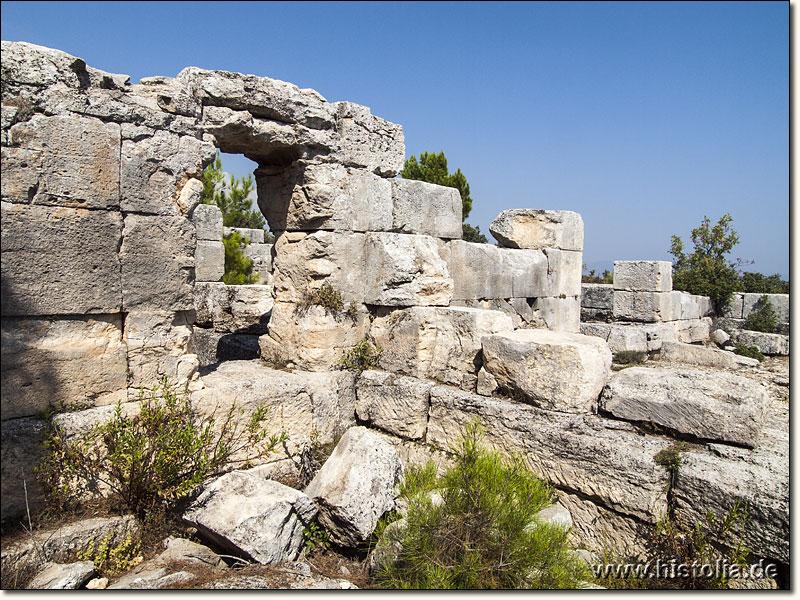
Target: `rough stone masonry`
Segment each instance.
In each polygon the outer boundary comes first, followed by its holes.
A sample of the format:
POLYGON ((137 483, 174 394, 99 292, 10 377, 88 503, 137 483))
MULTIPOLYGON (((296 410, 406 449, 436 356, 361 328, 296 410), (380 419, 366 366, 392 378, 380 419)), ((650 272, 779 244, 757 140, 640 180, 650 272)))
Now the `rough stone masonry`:
MULTIPOLYGON (((580 326, 583 222, 576 212, 539 209, 504 210, 490 227, 499 246, 461 241, 461 201, 454 189, 396 178, 406 156, 402 128, 351 102, 327 102, 318 92, 268 78, 188 67, 174 77, 148 77, 133 85, 127 76, 102 72, 63 52, 20 42, 2 42, 2 519, 10 519, 24 510, 23 480, 35 501, 37 491, 30 475, 41 449, 36 442, 45 408, 70 409, 55 420, 72 435, 107 417, 117 400, 133 411, 138 390, 164 377, 187 388, 198 411, 223 410, 234 402, 247 412, 266 399, 295 449, 314 435, 324 441, 360 423, 395 445, 406 463, 432 456, 441 460, 471 418, 480 416, 495 447, 522 455, 543 478, 557 488, 575 523, 573 534, 594 551, 612 547, 631 557, 642 549, 638 531, 662 519, 672 501, 694 516, 724 509, 738 499, 749 502, 756 521, 741 532, 755 554, 788 563, 788 436, 782 436, 785 411, 760 388, 705 372, 654 371, 651 386, 661 390, 679 380, 688 397, 677 414, 665 407, 674 396, 648 401, 646 388, 612 373, 609 335, 587 336, 580 326), (220 221, 213 207, 201 205, 201 174, 216 152, 241 153, 256 162, 258 204, 276 238, 273 248, 258 248, 264 286, 226 286, 221 282, 220 221), (359 375, 338 369, 344 355, 364 341, 381 348, 378 369, 359 375), (675 483, 655 455, 687 436, 696 442, 686 459, 687 473, 675 483), (342 310, 313 301, 323 288, 341 294, 342 310), (259 359, 219 362, 223 348, 259 359), (647 434, 642 423, 662 426, 664 434, 647 434), (697 421, 727 418, 724 429, 697 421)), ((622 273, 608 309, 628 319, 648 322, 705 318, 703 302, 684 302, 671 291, 669 266, 650 263, 631 267, 627 282, 622 273)))

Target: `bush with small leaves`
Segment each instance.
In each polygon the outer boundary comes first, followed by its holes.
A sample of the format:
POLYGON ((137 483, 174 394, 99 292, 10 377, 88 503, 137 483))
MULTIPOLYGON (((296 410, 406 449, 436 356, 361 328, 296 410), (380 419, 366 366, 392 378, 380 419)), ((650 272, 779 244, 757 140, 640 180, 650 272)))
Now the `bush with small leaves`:
POLYGON ((387 553, 376 564, 375 582, 381 588, 424 589, 540 589, 573 588, 588 577, 587 569, 570 550, 565 529, 536 521, 535 514, 554 502, 551 489, 527 469, 521 456, 508 459, 482 446, 483 433, 479 423, 473 422, 467 428, 464 436, 455 448, 455 463, 440 477, 434 463, 409 469, 399 491, 408 504, 404 526, 381 527, 384 536, 391 538, 385 542, 398 548, 398 554, 387 553), (430 494, 434 490, 441 496, 442 502, 433 502, 430 494))
POLYGON ((769 299, 766 295, 762 295, 757 304, 757 308, 748 315, 743 326, 743 329, 760 332, 769 333, 774 333, 777 328, 777 317, 775 312, 769 299))
POLYGON ((381 349, 373 345, 365 338, 354 347, 346 353, 340 362, 340 367, 360 374, 365 370, 377 368, 378 366, 381 349))
POLYGON ((734 350, 734 353, 743 356, 756 359, 762 362, 765 358, 764 354, 760 351, 758 347, 754 346, 749 346, 741 344, 738 344, 734 350))

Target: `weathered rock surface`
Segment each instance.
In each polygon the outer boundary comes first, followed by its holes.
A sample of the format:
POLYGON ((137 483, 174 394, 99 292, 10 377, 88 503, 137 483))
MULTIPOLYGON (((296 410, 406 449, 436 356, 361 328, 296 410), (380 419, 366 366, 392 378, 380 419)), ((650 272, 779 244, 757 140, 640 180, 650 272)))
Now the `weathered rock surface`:
POLYGON ((610 312, 613 308, 613 297, 614 289, 612 284, 598 284, 582 283, 581 288, 581 308, 603 309, 610 312))
POLYGON ((244 255, 251 260, 253 264, 252 274, 259 274, 258 284, 267 285, 271 285, 272 275, 272 244, 265 244, 251 243, 244 248, 244 255))
POLYGON ((28 585, 27 589, 35 590, 78 589, 91 579, 95 572, 94 562, 89 561, 78 562, 66 564, 56 563, 47 563, 28 585))
POLYGON ((720 347, 725 346, 730 339, 730 335, 722 329, 715 329, 711 334, 710 339, 716 344, 720 347))
MULTIPOLYGON (((126 315, 123 338, 128 350, 128 366, 129 386, 136 388, 141 386, 150 387, 165 375, 173 385, 185 384, 195 376, 199 365, 196 355, 187 354, 192 334, 191 320, 193 314, 189 312, 172 313, 168 312, 132 311, 126 315)), ((135 389, 130 392, 134 397, 139 394, 135 389)))
POLYGON ((660 359, 667 361, 728 369, 734 369, 746 366, 755 366, 759 363, 756 359, 740 356, 730 352, 704 346, 664 341, 660 353, 660 359))
POLYGON ((634 367, 619 372, 612 377, 601 399, 601 408, 618 418, 651 423, 700 438, 739 444, 750 447, 757 446, 763 428, 768 398, 766 390, 759 384, 749 379, 721 372, 715 374, 695 370, 634 367))
POLYGON ((577 213, 569 211, 530 209, 503 210, 490 225, 490 232, 497 239, 501 246, 513 248, 539 249, 550 248, 582 252, 584 228, 581 216, 577 213))
POLYGON ((789 294, 768 294, 746 293, 741 295, 742 309, 742 318, 745 319, 753 312, 762 308, 764 304, 761 300, 763 296, 766 296, 767 300, 772 307, 778 323, 788 323, 790 319, 790 298, 789 294))
POLYGON ((426 430, 428 414, 429 392, 434 383, 413 378, 380 371, 368 370, 361 374, 356 385, 356 415, 360 421, 406 439, 423 439, 426 430))
POLYGON ((393 211, 392 228, 395 232, 428 235, 445 239, 460 239, 462 234, 462 199, 457 189, 414 180, 397 178, 391 180, 393 211))
POLYGON ((214 241, 198 240, 194 255, 195 263, 195 280, 198 282, 214 282, 221 281, 225 271, 225 250, 222 242, 218 241, 214 241))
POLYGON ((615 290, 613 297, 613 314, 616 319, 631 321, 648 322, 673 321, 681 318, 681 292, 650 292, 615 290))
POLYGON ((92 518, 57 528, 35 532, 29 537, 3 548, 2 557, 2 568, 4 572, 11 569, 38 568, 48 562, 65 562, 77 552, 83 550, 91 543, 108 537, 111 544, 119 543, 130 533, 134 533, 138 527, 133 516, 128 516, 104 518, 92 518))
POLYGON ((447 307, 413 307, 407 309, 391 311, 374 319, 369 335, 381 349, 379 360, 381 367, 387 371, 401 373, 424 379, 433 379, 445 383, 460 385, 464 374, 477 375, 482 336, 514 331, 511 317, 500 312, 473 308, 447 307))
POLYGON ((313 499, 320 509, 318 520, 329 533, 332 541, 341 546, 354 547, 368 539, 383 513, 393 508, 395 495, 394 488, 402 476, 402 465, 395 449, 365 427, 352 427, 346 431, 329 458, 306 489, 306 494, 313 499))
POLYGON ((204 367, 223 361, 238 360, 251 360, 260 358, 259 335, 220 333, 213 330, 194 327, 192 337, 191 344, 189 349, 192 353, 197 355, 199 366, 204 367))
POLYGON ((316 517, 317 509, 306 494, 274 481, 261 478, 246 471, 233 471, 204 486, 204 490, 183 516, 185 521, 197 527, 200 534, 219 546, 227 548, 234 553, 243 554, 263 564, 269 564, 296 559, 303 543, 303 528, 316 517))
POLYGON ((522 453, 532 468, 551 484, 602 504, 612 510, 653 524, 666 514, 666 493, 668 477, 666 470, 656 464, 653 456, 670 445, 670 440, 643 436, 630 424, 601 417, 554 412, 507 400, 492 399, 442 386, 431 388, 431 404, 426 440, 428 444, 441 448, 447 448, 461 437, 465 426, 475 417, 479 417, 487 433, 485 442, 506 453, 522 453))
POLYGON ((392 193, 390 181, 370 172, 334 164, 324 164, 300 162, 283 169, 256 171, 259 194, 259 206, 266 216, 273 231, 337 230, 358 232, 373 231, 389 231, 392 227, 392 193))
POLYGON ((765 428, 759 448, 750 450, 718 444, 710 444, 707 451, 700 450, 683 453, 680 472, 673 492, 677 508, 688 522, 703 522, 708 511, 721 518, 739 501, 747 504, 748 519, 746 524, 736 523, 728 543, 740 538, 754 555, 778 560, 785 563, 789 563, 789 430, 788 425, 789 407, 785 402, 771 401, 768 408, 765 428))
POLYGON ((149 562, 142 564, 125 574, 105 589, 114 590, 125 590, 134 589, 138 590, 151 589, 161 589, 171 587, 175 585, 190 581, 196 577, 193 574, 185 571, 179 571, 170 573, 168 569, 163 567, 160 568, 152 566, 149 562))
POLYGON ((389 233, 371 233, 366 236, 365 247, 366 269, 366 286, 364 300, 367 304, 383 306, 448 306, 453 294, 453 282, 445 262, 439 253, 440 243, 436 239, 426 236, 389 233))
POLYGON ((191 217, 196 230, 196 240, 221 241, 223 236, 223 218, 221 210, 215 205, 207 204, 200 204, 194 210, 191 217))
POLYGON ((263 244, 265 239, 265 231, 262 229, 258 229, 238 227, 223 227, 223 235, 227 235, 233 233, 239 233, 243 239, 247 240, 248 244, 263 244))
POLYGON ((368 107, 349 102, 337 102, 333 104, 336 117, 336 130, 341 137, 340 146, 332 156, 347 165, 364 168, 383 177, 393 177, 399 173, 405 161, 405 148, 403 131, 401 126, 372 115, 368 107))
POLYGON ((562 528, 567 530, 572 528, 573 524, 572 517, 568 509, 559 503, 556 503, 536 513, 533 518, 538 522, 551 525, 562 528))
POLYGON ((109 404, 118 400, 126 387, 127 349, 122 339, 122 318, 117 315, 97 315, 93 317, 57 319, 26 318, 2 319, 2 339, 0 368, 3 382, 0 402, 3 420, 41 414, 47 409, 73 406, 109 404))
POLYGON ((789 336, 785 335, 759 332, 741 329, 743 330, 733 331, 731 335, 731 342, 736 345, 753 346, 757 347, 763 354, 784 356, 789 355, 790 348, 789 341, 789 336))
POLYGON ((202 565, 214 568, 225 569, 227 566, 220 556, 206 546, 187 539, 170 536, 163 541, 165 550, 153 560, 153 564, 162 564, 166 565, 174 563, 184 563, 202 565))
POLYGON ((339 371, 327 373, 296 371, 292 373, 270 369, 260 361, 229 361, 219 365, 216 369, 201 378, 204 388, 193 392, 191 397, 194 406, 204 414, 225 414, 232 404, 243 410, 245 418, 261 403, 265 401, 271 412, 268 418, 269 430, 275 433, 285 432, 290 436, 289 447, 299 445, 308 440, 313 430, 318 431, 320 444, 330 442, 340 433, 355 423, 354 413, 355 397, 354 377, 352 373, 339 371))
POLYGON ((269 323, 269 333, 260 337, 259 342, 262 358, 268 362, 279 365, 291 365, 308 371, 325 371, 333 369, 339 365, 347 352, 364 339, 369 328, 369 313, 363 305, 357 305, 352 316, 342 311, 333 314, 320 305, 313 305, 300 309, 296 303, 277 302, 274 306, 269 323))
POLYGON ((189 310, 193 309, 194 255, 196 242, 194 228, 186 218, 135 214, 131 213, 125 216, 122 246, 119 251, 119 258, 122 280, 123 305, 125 310, 141 309, 170 311, 189 310))
POLYGON ((2 316, 77 315, 121 312, 122 296, 120 282, 120 260, 117 253, 122 233, 122 219, 119 213, 73 208, 3 203, 2 208, 2 316))
POLYGON ((661 292, 672 292, 672 263, 668 261, 614 261, 614 280, 613 284, 614 290, 661 292))
POLYGON ((219 333, 235 333, 262 334, 267 332, 270 316, 274 305, 271 286, 253 285, 230 286, 220 282, 197 282, 194 288, 194 306, 196 313, 195 323, 202 327, 210 328, 219 333))
POLYGON ((0 505, 0 522, 4 526, 26 520, 27 506, 33 512, 42 506, 44 499, 44 490, 35 476, 34 470, 45 453, 41 443, 43 438, 45 424, 42 418, 28 417, 26 418, 3 420, 0 424, 0 492, 3 501, 0 505))
POLYGON ((109 210, 120 207, 120 125, 112 123, 105 123, 98 119, 75 115, 65 116, 59 115, 47 116, 36 113, 30 120, 13 125, 9 130, 8 145, 2 149, 3 166, 2 189, 2 200, 17 203, 109 210))
POLYGON ((576 334, 529 329, 487 336, 482 339, 484 366, 487 372, 493 375, 502 390, 522 400, 544 408, 567 412, 593 412, 598 397, 610 374, 612 356, 607 344, 598 338, 576 334))

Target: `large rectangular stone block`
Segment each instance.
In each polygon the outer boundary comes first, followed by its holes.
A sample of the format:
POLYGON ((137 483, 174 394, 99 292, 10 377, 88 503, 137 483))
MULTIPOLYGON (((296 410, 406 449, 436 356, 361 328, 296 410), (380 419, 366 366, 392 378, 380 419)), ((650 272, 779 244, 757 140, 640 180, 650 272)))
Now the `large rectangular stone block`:
POLYGON ((672 263, 668 261, 614 261, 614 290, 636 291, 667 292, 672 291, 672 263))
POLYGON ((120 312, 122 304, 118 250, 122 233, 122 216, 115 212, 60 207, 14 204, 3 202, 2 207, 0 255, 2 259, 2 316, 77 315, 120 312))
POLYGON ((428 235, 446 239, 460 239, 462 234, 462 199, 457 189, 414 180, 397 178, 391 180, 393 208, 393 222, 392 229, 397 232, 428 235))
POLYGON ((239 233, 241 237, 247 240, 249 244, 263 244, 265 239, 265 231, 262 229, 256 229, 237 227, 223 227, 223 236, 235 232, 239 233))
POLYGON ((504 211, 490 224, 490 231, 502 247, 526 249, 543 249, 548 248, 583 252, 584 225, 580 214, 570 211, 534 209, 513 209, 504 211))
POLYGON ((222 242, 218 241, 198 240, 194 255, 195 261, 195 280, 198 282, 215 282, 221 280, 225 271, 225 250, 222 242))
POLYGON ((262 285, 229 285, 219 282, 197 282, 194 289, 194 303, 196 314, 196 323, 202 327, 211 328, 219 333, 262 334, 267 332, 270 315, 274 304, 271 287, 262 285))
POLYGON ((197 240, 221 241, 223 237, 223 218, 221 210, 215 205, 207 204, 200 204, 194 210, 191 216, 192 221, 195 226, 197 240))
POLYGON ((580 299, 576 296, 569 296, 565 297, 541 297, 534 299, 531 307, 537 314, 537 320, 550 330, 564 332, 579 333, 580 327, 580 299))
POLYGON ((537 286, 529 279, 525 281, 531 282, 529 293, 517 293, 516 297, 547 296, 580 296, 581 292, 582 252, 546 248, 543 251, 547 259, 547 285, 546 289, 537 293, 530 293, 537 291, 537 286))
POLYGON ((379 360, 380 366, 385 370, 438 381, 461 386, 465 375, 477 376, 482 336, 513 331, 513 322, 510 316, 498 311, 456 307, 413 307, 407 309, 388 312, 374 319, 369 335, 381 349, 379 360))
POLYGON ((612 285, 608 284, 595 284, 583 283, 581 286, 581 308, 601 309, 611 311, 613 307, 613 298, 614 290, 612 285))
POLYGON ((722 316, 735 319, 743 319, 743 300, 744 294, 733 294, 731 301, 724 311, 722 316))
POLYGON ((122 317, 118 315, 98 315, 94 317, 63 319, 3 318, 2 323, 2 358, 0 365, 2 372, 2 420, 41 414, 48 408, 61 409, 109 404, 125 397, 127 369, 126 347, 122 339, 122 317))
POLYGON ((441 256, 439 247, 445 245, 434 238, 427 236, 390 233, 367 233, 365 243, 365 290, 364 301, 368 304, 383 306, 448 306, 453 295, 453 282, 446 263, 441 256))
POLYGON ((195 277, 195 229, 187 219, 179 217, 127 214, 125 218, 122 244, 119 256, 122 278, 123 303, 126 311, 137 310, 174 312, 193 309, 193 289, 195 277))
POLYGON ((667 439, 643 436, 630 424, 594 416, 557 413, 511 401, 492 399, 442 386, 434 386, 431 390, 431 402, 426 443, 446 450, 463 435, 464 427, 477 416, 486 430, 486 442, 504 452, 511 454, 522 453, 531 468, 552 485, 589 497, 618 512, 652 523, 664 518, 667 509, 666 494, 669 473, 655 462, 654 456, 671 444, 667 439))
POLYGON ((429 400, 429 393, 434 384, 428 381, 381 371, 369 370, 362 373, 356 384, 356 415, 360 421, 406 439, 417 440, 424 438, 427 425, 429 400))
POLYGON ((99 209, 112 209, 120 206, 120 151, 121 137, 119 125, 76 115, 45 116, 37 113, 31 119, 12 126, 9 133, 9 147, 2 148, 2 200, 10 202, 99 209))
POLYGON ((648 292, 615 290, 613 298, 613 313, 615 318, 623 320, 646 322, 672 321, 680 318, 681 311, 680 300, 680 292, 648 292))
POLYGON ((189 177, 201 177, 204 165, 210 163, 216 151, 213 144, 189 135, 177 135, 164 130, 154 131, 152 136, 134 140, 123 140, 121 148, 121 162, 119 175, 120 195, 120 205, 123 211, 147 214, 168 215, 186 215, 178 201, 182 187, 189 177))
POLYGON ((272 254, 273 244, 268 244, 250 243, 244 249, 244 253, 253 263, 253 273, 259 275, 258 283, 266 285, 270 283, 272 276, 272 254))
POLYGON ((388 231, 392 229, 392 191, 390 181, 364 169, 348 168, 339 164, 298 162, 284 168, 263 168, 256 171, 259 205, 273 231, 339 230, 346 231, 388 231))
POLYGON ((788 294, 762 294, 746 293, 742 295, 742 303, 743 307, 742 318, 745 319, 753 312, 758 310, 762 307, 761 296, 766 296, 775 313, 777 323, 788 323, 789 319, 790 303, 788 294))
POLYGON ((405 146, 402 126, 387 121, 379 117, 372 115, 369 108, 349 102, 337 102, 333 104, 335 112, 336 130, 340 136, 340 147, 333 153, 333 157, 348 165, 364 168, 383 177, 393 177, 399 173, 405 161, 405 146))

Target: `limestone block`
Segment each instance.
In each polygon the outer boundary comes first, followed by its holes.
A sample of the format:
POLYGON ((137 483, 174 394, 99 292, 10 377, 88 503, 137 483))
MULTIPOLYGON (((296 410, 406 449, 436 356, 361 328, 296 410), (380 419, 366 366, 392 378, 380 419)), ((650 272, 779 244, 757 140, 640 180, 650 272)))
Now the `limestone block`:
POLYGON ((244 254, 253 262, 253 274, 259 274, 258 282, 263 285, 267 285, 271 283, 272 275, 272 244, 252 243, 244 247, 244 254))
POLYGON ((514 331, 512 319, 501 312, 472 308, 450 307, 413 307, 385 313, 375 319, 370 330, 370 336, 381 349, 379 364, 386 371, 405 374, 424 379, 432 379, 453 385, 460 385, 465 374, 477 375, 482 336, 514 331))
POLYGON ((595 284, 583 283, 581 286, 581 308, 587 308, 602 309, 611 311, 613 307, 613 295, 614 293, 613 286, 609 284, 595 284))
POLYGON ((356 384, 356 415, 360 421, 406 439, 424 439, 427 423, 429 399, 429 392, 434 383, 413 378, 380 371, 369 370, 362 373, 356 384))
POLYGON ((188 66, 177 75, 178 82, 193 88, 204 105, 227 107, 239 111, 247 111, 254 115, 286 123, 299 123, 312 128, 324 129, 331 128, 334 124, 332 108, 318 92, 310 89, 301 89, 290 83, 270 78, 223 71, 206 70, 188 66))
POLYGON ((634 326, 627 326, 622 324, 612 323, 589 322, 580 324, 580 334, 598 337, 606 341, 612 353, 616 353, 625 351, 648 352, 648 347, 647 331, 644 327, 634 326))
MULTIPOLYGON (((788 452, 784 455, 771 452, 727 448, 715 444, 710 452, 695 451, 683 453, 680 476, 673 492, 677 508, 688 522, 703 522, 708 511, 712 511, 720 519, 738 502, 747 503, 747 524, 736 523, 726 540, 729 544, 736 539, 742 540, 754 555, 789 563, 790 536, 789 519, 789 467, 788 452)), ((788 433, 788 423, 784 432, 788 433)))
POLYGON ((329 443, 350 426, 355 425, 355 397, 354 374, 345 371, 323 372, 283 371, 270 369, 262 361, 229 361, 219 364, 216 369, 202 376, 203 389, 193 391, 191 397, 194 406, 203 414, 225 414, 233 405, 242 410, 245 418, 265 401, 270 411, 267 420, 267 430, 272 433, 286 432, 289 436, 289 449, 296 449, 311 440, 312 433, 316 432, 320 443, 329 443))
POLYGON ((540 249, 549 248, 582 252, 583 248, 584 226, 580 214, 570 211, 531 209, 514 209, 502 211, 490 226, 490 232, 498 241, 500 246, 512 248, 540 249))
POLYGON ((673 369, 633 367, 619 372, 612 377, 601 398, 601 408, 618 418, 634 421, 649 422, 683 434, 687 434, 703 439, 740 444, 751 448, 757 445, 764 425, 765 413, 769 399, 766 389, 760 384, 749 379, 723 372, 712 373, 687 369, 673 369))
POLYGON ((196 229, 196 240, 221 241, 223 237, 223 219, 221 210, 216 205, 206 204, 201 204, 196 207, 193 212, 191 217, 196 229))
POLYGON ((614 289, 628 291, 668 292, 672 292, 672 263, 668 261, 614 261, 614 289))
POLYGON ((699 319, 681 320, 662 324, 671 327, 675 332, 675 337, 670 341, 676 341, 689 344, 700 342, 706 343, 710 338, 711 318, 704 317, 699 319))
POLYGON ((264 244, 265 237, 265 233, 263 229, 257 229, 234 227, 223 227, 223 235, 227 235, 231 233, 236 232, 240 234, 240 236, 248 240, 250 244, 264 244))
POLYGON ((361 305, 357 305, 354 320, 350 315, 342 313, 332 314, 320 306, 314 305, 302 310, 294 303, 275 302, 268 326, 268 335, 263 335, 259 340, 262 358, 274 364, 288 364, 310 371, 322 371, 329 370, 339 365, 344 355, 364 338, 369 330, 369 312, 361 305))
POLYGON ((198 282, 217 282, 221 280, 225 271, 225 250, 222 241, 216 241, 198 240, 194 255, 195 263, 195 280, 198 282))
POLYGON ((177 204, 181 214, 193 217, 196 209, 202 202, 202 196, 204 188, 202 181, 196 178, 190 178, 185 184, 182 189, 177 200, 177 204))
POLYGON ((2 389, 2 420, 39 414, 50 408, 54 408, 109 404, 124 396, 127 369, 126 348, 122 340, 122 319, 120 315, 99 315, 92 317, 33 319, 2 319, 2 389))
POLYGON ((562 298, 558 297, 552 297, 536 298, 532 304, 532 308, 537 314, 537 320, 541 322, 545 328, 554 331, 579 333, 580 327, 580 299, 576 296, 562 298))
POLYGON ((282 302, 301 302, 308 294, 326 284, 331 286, 341 293, 345 302, 363 302, 365 295, 366 276, 365 255, 365 234, 355 234, 318 231, 310 234, 298 232, 285 232, 276 239, 274 251, 273 280, 276 300, 282 302))
POLYGON ((703 346, 677 342, 663 342, 659 356, 662 360, 701 366, 707 366, 725 369, 736 369, 742 366, 752 366, 758 362, 752 363, 757 359, 751 359, 734 354, 734 353, 703 346))
POLYGON ((390 181, 363 169, 349 168, 339 164, 313 163, 299 161, 288 167, 256 170, 260 208, 267 218, 270 228, 275 231, 328 230, 359 231, 388 231, 392 229, 392 188, 390 181))
POLYGON ((83 60, 70 55, 62 51, 24 42, 2 41, 2 80, 8 85, 12 84, 36 86, 50 86, 60 83, 70 88, 79 89, 82 84, 80 76, 86 72, 86 65, 83 60))
POLYGON ((555 289, 548 277, 548 258, 542 250, 519 250, 499 248, 488 244, 471 243, 460 240, 455 240, 446 244, 442 252, 454 281, 453 300, 518 298, 558 295, 563 292, 550 293, 555 289))
POLYGON ((457 189, 414 180, 396 178, 391 180, 393 209, 393 222, 392 229, 397 232, 427 235, 448 239, 460 239, 462 234, 462 199, 457 189))
POLYGON ((727 318, 742 319, 743 317, 743 302, 744 294, 734 294, 729 304, 724 311, 722 316, 727 318))
MULTIPOLYGON (((27 520, 27 508, 35 512, 44 505, 45 492, 35 475, 35 469, 46 453, 42 444, 45 428, 45 421, 38 417, 30 417, 15 419, 7 418, 4 405, 2 415, 3 419, 0 425, 0 490, 3 500, 0 504, 0 521, 4 528, 8 525, 16 525, 27 520)), ((6 549, 3 550, 3 561, 5 565, 6 549)), ((5 373, 3 373, 3 388, 5 384, 5 373)))
POLYGON ((533 285, 528 291, 520 293, 516 288, 516 297, 547 296, 580 296, 581 292, 582 252, 553 249, 544 249, 543 251, 547 258, 547 279, 548 285, 543 291, 533 285))
POLYGON ((352 427, 346 431, 329 458, 308 486, 304 492, 320 507, 319 521, 328 532, 333 542, 339 545, 353 547, 369 539, 379 519, 385 512, 394 508, 395 486, 402 478, 403 468, 397 453, 391 445, 364 427, 352 427))
POLYGON ((205 165, 211 162, 217 150, 212 143, 200 140, 190 135, 177 135, 165 130, 157 130, 152 136, 134 140, 122 140, 119 180, 121 200, 120 204, 123 211, 147 214, 168 215, 184 215, 178 201, 183 186, 188 178, 200 178, 205 165))
POLYGON ((119 252, 122 280, 123 307, 126 311, 139 310, 155 310, 172 311, 189 310, 193 308, 193 290, 195 271, 194 253, 196 244, 194 228, 188 220, 182 217, 173 217, 133 214, 127 214, 125 218, 122 245, 119 252))
POLYGON ((453 294, 453 282, 445 262, 440 255, 439 248, 440 242, 433 238, 427 236, 390 233, 367 233, 365 241, 365 266, 366 274, 364 303, 382 306, 448 306, 453 294))
POLYGON ((742 295, 743 311, 742 318, 746 319, 752 312, 759 310, 762 306, 761 300, 762 296, 766 296, 775 313, 777 323, 789 323, 789 317, 790 303, 788 294, 757 294, 747 293, 742 295))
POLYGON ((536 513, 533 518, 539 523, 548 524, 567 530, 573 528, 573 520, 569 510, 559 503, 555 503, 536 513))
POLYGON ((711 334, 711 339, 717 346, 722 347, 728 343, 730 339, 730 335, 722 329, 715 329, 711 334))
POLYGON ((219 333, 260 334, 266 333, 270 315, 274 304, 270 286, 252 285, 231 286, 216 282, 199 282, 195 285, 194 296, 194 306, 196 313, 196 323, 203 327, 212 328, 219 333))
POLYGON ((615 290, 613 297, 613 314, 616 319, 631 321, 650 322, 672 321, 680 318, 680 292, 648 292, 615 290))
MULTIPOLYGON (((184 385, 196 375, 199 364, 196 356, 187 352, 192 334, 191 319, 193 315, 189 312, 166 312, 132 311, 125 318, 123 337, 128 349, 129 386, 136 388, 142 386, 150 388, 166 375, 171 385, 184 385)), ((132 390, 132 396, 136 396, 136 390, 132 390)))
POLYGON ((80 588, 92 578, 95 573, 95 567, 93 561, 84 561, 67 564, 55 563, 47 563, 28 585, 26 589, 37 590, 47 590, 66 589, 75 590, 80 588))
POLYGON ((610 374, 612 356, 607 344, 600 338, 573 333, 554 332, 536 329, 521 329, 513 332, 485 336, 482 340, 484 368, 495 377, 501 390, 532 404, 548 409, 566 412, 593 412, 596 402, 610 374))
POLYGON ((121 312, 122 296, 120 286, 120 263, 117 253, 122 231, 122 218, 118 213, 82 209, 14 204, 3 202, 0 253, 2 264, 2 316, 93 314, 121 312))
POLYGON ((9 146, 2 149, 3 176, 2 181, 2 200, 11 202, 98 209, 114 209, 120 206, 119 175, 121 137, 119 125, 77 115, 63 116, 46 116, 37 113, 30 120, 13 125, 9 132, 9 146))
POLYGON ((476 391, 479 395, 486 396, 492 396, 499 386, 496 378, 485 370, 482 366, 478 373, 477 380, 476 391))
POLYGON ((785 335, 758 332, 741 329, 743 330, 734 330, 731 335, 731 340, 734 345, 756 346, 763 354, 770 355, 788 356, 790 351, 789 336, 785 335))
POLYGON ((332 105, 335 111, 336 130, 340 136, 340 147, 331 155, 334 159, 342 162, 348 166, 362 167, 383 177, 395 177, 403 167, 405 156, 405 147, 403 131, 401 126, 372 115, 369 108, 349 102, 337 102, 332 105))
POLYGON ((712 307, 710 298, 703 296, 693 295, 683 292, 677 292, 680 304, 680 313, 679 318, 682 320, 699 319, 712 313, 712 307))
POLYGON ((217 545, 237 554, 245 554, 261 564, 272 564, 295 559, 302 548, 304 538, 303 529, 309 525, 317 514, 317 508, 308 496, 299 491, 272 480, 262 478, 247 471, 233 471, 204 486, 204 490, 183 516, 184 520, 197 528, 200 535, 217 545))
POLYGON ((577 493, 615 511, 651 523, 663 518, 666 508, 667 471, 655 463, 654 456, 670 445, 669 440, 640 435, 631 424, 593 416, 569 414, 544 410, 518 402, 484 397, 443 386, 434 386, 431 391, 430 415, 426 439, 428 444, 447 449, 463 435, 464 428, 474 417, 479 417, 487 433, 485 442, 503 452, 510 454, 522 453, 528 464, 548 482, 558 488, 577 493))
POLYGON ((197 355, 199 367, 203 367, 223 361, 234 360, 252 360, 260 357, 259 336, 250 334, 242 334, 220 333, 213 330, 194 327, 192 340, 189 349, 191 353, 197 355))

